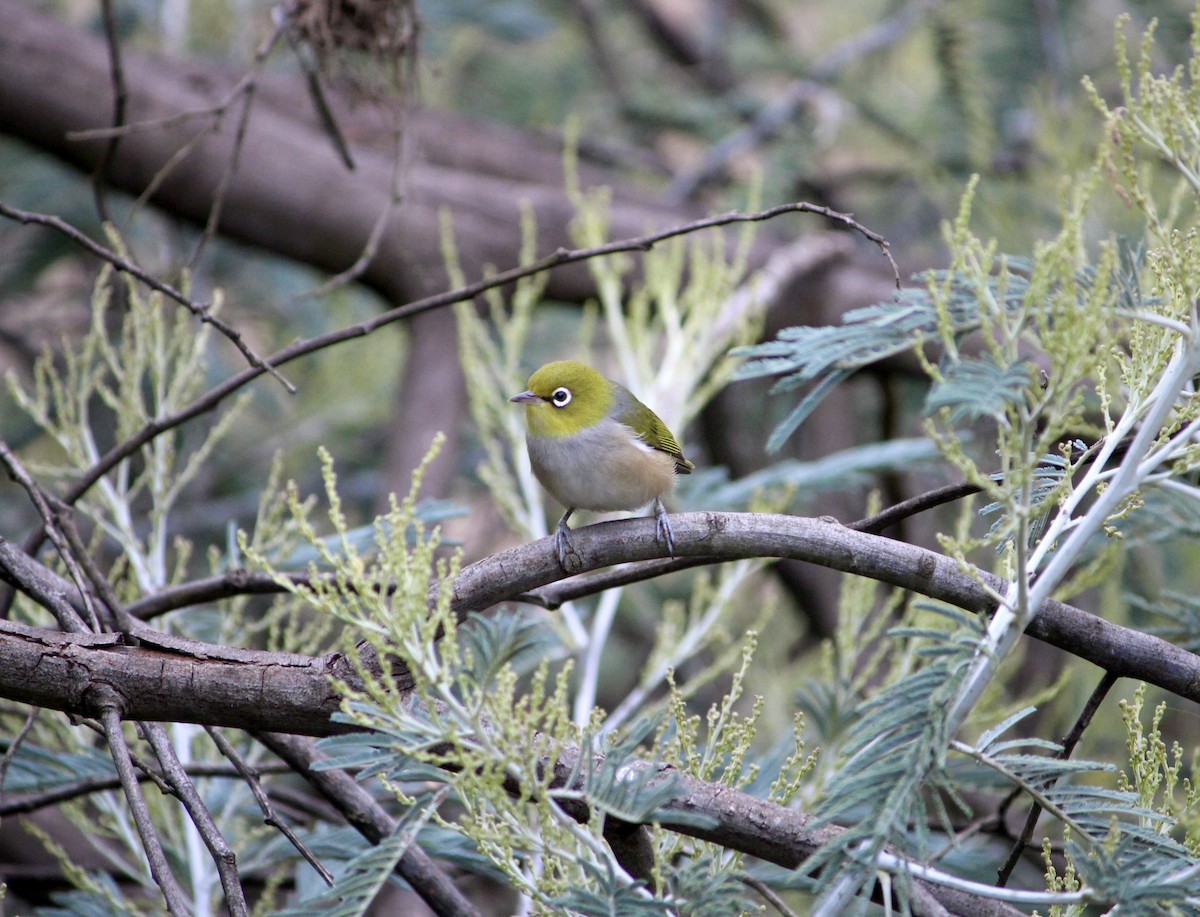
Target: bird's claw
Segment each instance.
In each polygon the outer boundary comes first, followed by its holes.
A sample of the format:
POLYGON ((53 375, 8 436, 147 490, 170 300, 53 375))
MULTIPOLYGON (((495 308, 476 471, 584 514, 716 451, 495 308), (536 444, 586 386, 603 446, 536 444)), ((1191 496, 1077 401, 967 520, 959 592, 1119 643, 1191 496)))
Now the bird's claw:
POLYGON ((660 499, 656 499, 655 504, 656 532, 656 539, 666 544, 670 557, 674 558, 674 543, 673 534, 665 507, 660 499))
POLYGON ((582 558, 571 543, 569 535, 570 530, 563 519, 557 526, 554 538, 554 547, 560 567, 567 573, 575 572, 582 568, 582 558), (567 558, 571 559, 570 564, 567 558))

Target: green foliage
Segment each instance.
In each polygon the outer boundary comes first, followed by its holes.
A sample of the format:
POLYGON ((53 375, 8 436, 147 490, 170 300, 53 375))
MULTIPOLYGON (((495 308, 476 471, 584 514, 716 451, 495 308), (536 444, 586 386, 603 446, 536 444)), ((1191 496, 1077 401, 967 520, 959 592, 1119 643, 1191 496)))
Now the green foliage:
MULTIPOLYGON (((167 307, 159 293, 149 293, 129 277, 117 278, 107 267, 96 280, 91 307, 91 327, 77 347, 64 349, 61 366, 48 348, 35 363, 31 387, 21 383, 12 371, 6 376, 11 397, 57 448, 57 455, 30 464, 30 470, 53 479, 72 479, 91 469, 114 442, 121 442, 189 403, 205 385, 209 326, 195 327, 195 319, 184 309, 167 307), (114 284, 120 284, 126 305, 119 321, 109 312, 114 284)), ((77 510, 94 524, 106 550, 118 553, 116 582, 118 595, 149 593, 184 576, 191 546, 170 536, 169 521, 186 487, 197 477, 238 414, 236 407, 224 413, 196 442, 187 443, 177 430, 159 436, 119 463, 76 503, 77 510)), ((117 251, 124 251, 118 236, 110 230, 110 242, 117 251)))
MULTIPOLYGON (((1067 578, 1074 565, 1098 557, 1096 538, 1117 535, 1139 516, 1148 490, 1160 488, 1194 502, 1197 492, 1189 476, 1200 458, 1193 443, 1200 411, 1191 381, 1200 367, 1200 331, 1195 312, 1200 273, 1195 226, 1200 113, 1195 86, 1200 35, 1193 39, 1191 63, 1162 78, 1153 74, 1148 32, 1137 69, 1130 66, 1119 43, 1125 98, 1122 108, 1102 108, 1109 121, 1091 168, 1060 195, 1061 230, 1026 258, 1007 257, 969 231, 975 185, 967 190, 957 220, 945 230, 952 266, 925 274, 889 302, 847 314, 841 326, 786 328, 774 341, 741 350, 740 377, 777 376, 776 393, 804 392, 769 443, 777 448, 836 384, 887 356, 912 351, 930 376, 927 429, 949 463, 982 490, 997 521, 985 536, 973 535, 969 516, 942 547, 967 568, 969 552, 990 543, 1001 548, 1000 563, 1012 586, 994 595, 1000 607, 986 627, 963 615, 950 616, 950 629, 903 628, 893 635, 909 643, 913 664, 888 671, 888 680, 851 714, 829 694, 811 696, 820 723, 844 736, 826 754, 838 770, 822 784, 824 817, 852 827, 815 860, 826 864, 816 915, 838 915, 880 863, 899 871, 897 892, 904 900, 909 863, 929 860, 933 819, 951 834, 952 812, 973 782, 955 760, 959 754, 1021 788, 1069 831, 1070 878, 1058 887, 1084 901, 1119 905, 1122 913, 1174 912, 1199 889, 1184 846, 1169 835, 1180 826, 1180 812, 1155 803, 1153 789, 1177 781, 1180 763, 1131 745, 1137 778, 1114 788, 1090 782, 1105 768, 1090 762, 1062 762, 1050 743, 1000 738, 1019 718, 1003 717, 971 744, 954 737, 969 721, 991 715, 982 701, 997 691, 1000 668, 1036 609, 1069 582, 1077 589, 1090 577, 1067 578), (1143 217, 1150 240, 1137 257, 1121 239, 1089 240, 1090 216, 1106 182, 1143 217), (958 427, 983 418, 993 441, 980 451, 1000 467, 984 468, 958 427), (1162 185, 1176 172, 1162 207, 1162 185), (1165 173, 1146 154, 1166 162, 1165 173)), ((1174 602, 1180 621, 1187 605, 1174 602)))
MULTIPOLYGON (((901 912, 909 907, 912 875, 979 891, 945 855, 973 813, 965 802, 1014 790, 1039 805, 1065 846, 1048 872, 1051 912, 1189 913, 1199 892, 1194 864, 1200 836, 1184 752, 1161 736, 1162 708, 1143 726, 1141 692, 1122 708, 1130 761, 1126 774, 1096 762, 1060 759, 1058 745, 1019 734, 1042 725, 1003 677, 1019 635, 1045 597, 1068 596, 1125 564, 1130 547, 1195 541, 1197 500, 1200 255, 1196 197, 1200 190, 1200 37, 1187 65, 1160 75, 1149 31, 1133 64, 1119 35, 1121 103, 1095 101, 1106 121, 1099 151, 1056 195, 1059 231, 1020 257, 971 228, 1005 220, 986 181, 971 185, 945 234, 950 266, 922 274, 893 300, 848 314, 839 326, 786 328, 775 341, 745 349, 761 322, 745 272, 749 237, 731 245, 718 234, 590 264, 599 293, 579 321, 557 321, 537 277, 457 312, 482 484, 519 538, 546 534, 546 506, 525 459, 521 414, 505 400, 541 360, 576 350, 628 384, 679 431, 731 377, 779 376, 776 392, 798 399, 768 442, 778 449, 836 385, 888 357, 912 353, 927 371, 926 438, 865 446, 816 463, 783 462, 735 483, 701 469, 680 500, 701 509, 777 506, 873 472, 941 459, 982 489, 989 530, 972 514, 941 544, 966 569, 990 547, 1011 583, 991 621, 883 593, 870 581, 846 578, 835 637, 796 665, 760 672, 776 600, 750 560, 663 587, 615 590, 548 615, 502 611, 461 618, 448 588, 461 562, 437 528, 451 507, 416 503, 417 488, 368 527, 343 503, 329 454, 322 453, 325 513, 275 466, 251 534, 207 557, 214 573, 251 561, 289 591, 259 622, 242 599, 168 619, 185 633, 311 653, 340 648, 355 666, 338 720, 365 731, 324 741, 328 767, 349 768, 403 818, 381 845, 318 830, 312 846, 339 866, 337 883, 284 913, 362 913, 411 844, 517 891, 529 912, 725 915, 753 910, 739 854, 656 828, 654 888, 624 872, 602 835, 605 817, 654 822, 688 776, 811 809, 847 829, 807 866, 824 874, 771 879, 821 894, 815 913, 839 917, 865 882, 885 871, 901 912), (1133 246, 1107 229, 1109 207, 1124 207, 1146 242, 1133 246), (640 605, 653 607, 652 627, 634 616, 640 605), (313 574, 305 586, 283 576, 299 569, 313 574), (772 722, 772 703, 788 708, 782 725, 772 722), (624 626, 639 655, 620 645, 624 626)), ((129 284, 127 312, 114 316, 107 274, 96 287, 92 331, 56 365, 46 357, 13 396, 54 445, 29 466, 61 480, 79 475, 113 443, 187 403, 203 386, 208 346, 190 318, 129 284)), ((212 460, 230 415, 200 435, 166 434, 112 470, 80 504, 121 597, 147 594, 181 578, 192 560, 187 543, 171 541, 169 519, 184 490, 212 460)), ((858 89, 880 79, 845 80, 846 95, 928 183, 940 156, 988 168, 1001 132, 983 76, 994 4, 978 1, 932 14, 938 132, 913 115, 885 118, 858 89), (940 150, 927 156, 921 136, 938 137, 940 150)), ((6 766, 6 791, 52 791, 112 772, 83 729, 41 715, 6 766)), ((272 869, 280 883, 296 857, 263 837, 240 782, 198 780, 246 869, 272 869)), ((114 872, 155 893, 123 800, 109 791, 65 808, 104 848, 114 872)), ((551 14, 508 3, 498 14, 469 12, 474 31, 447 59, 490 60, 489 28, 526 54, 556 26, 551 14)), ((151 794, 152 811, 173 862, 191 866, 189 893, 201 911, 220 894, 193 830, 172 802, 151 794)), ((46 838, 74 886, 43 913, 136 913, 144 908, 107 873, 86 874, 46 838)), ((632 110, 659 92, 682 130, 712 132, 714 119, 744 120, 747 98, 697 105, 670 84, 639 78, 632 110)), ((1133 603, 1170 621, 1160 632, 1194 648, 1200 615, 1185 585, 1133 603)), ((605 195, 582 193, 569 163, 579 245, 601 244, 608 237, 605 195)), ((519 62, 486 95, 531 104, 521 81, 547 68, 519 62)), ((171 737, 184 758, 203 760, 213 752, 194 727, 174 726, 171 737)), ((577 74, 578 35, 557 44, 552 72, 577 74)), ((765 156, 808 158, 815 142, 807 136, 797 149, 765 156)), ((532 259, 537 233, 528 216, 522 257, 532 259)), ((3 726, 17 735, 24 716, 6 710, 3 726)))
POLYGON ((274 912, 277 917, 309 917, 313 915, 328 915, 332 917, 358 917, 366 912, 385 883, 389 882, 402 856, 414 843, 420 827, 432 814, 437 799, 427 796, 411 806, 391 834, 348 861, 332 886, 315 895, 304 899, 295 906, 274 912))
MULTIPOLYGON (((427 531, 417 517, 418 471, 411 494, 376 525, 374 544, 364 552, 342 512, 331 460, 323 455, 331 536, 323 536, 312 517, 313 505, 289 485, 287 499, 293 524, 320 559, 309 564, 310 583, 296 585, 243 537, 241 549, 252 562, 276 574, 279 582, 307 607, 344 624, 342 648, 355 663, 361 683, 338 685, 345 699, 339 719, 370 732, 324 741, 329 757, 321 766, 355 768, 363 779, 376 779, 402 805, 465 839, 516 889, 548 908, 590 913, 665 912, 686 902, 690 912, 715 914, 741 900, 745 888, 730 877, 734 863, 717 860, 709 845, 682 845, 676 834, 661 835, 664 893, 655 897, 619 868, 600 833, 606 815, 637 823, 654 820, 656 811, 678 794, 679 773, 690 773, 742 786, 759 772, 748 760, 759 707, 746 719, 733 710, 752 659, 753 634, 744 646, 728 697, 710 712, 705 726, 686 714, 682 694, 671 693, 669 726, 645 718, 626 731, 599 718, 581 728, 571 721, 571 664, 551 665, 555 646, 544 626, 519 615, 496 614, 460 621, 450 604, 457 560, 439 559, 437 529, 427 531), (405 787, 436 785, 435 803, 414 799, 405 787), (442 815, 441 801, 452 800, 458 816, 442 815), (589 814, 583 823, 571 816, 581 804, 589 814), (401 691, 399 677, 413 680, 412 691, 401 691)), ((404 848, 399 840, 385 851, 365 853, 326 894, 304 905, 305 913, 337 899, 349 914, 366 901, 404 848)), ((798 745, 784 762, 776 791, 792 793, 806 768, 798 745)))

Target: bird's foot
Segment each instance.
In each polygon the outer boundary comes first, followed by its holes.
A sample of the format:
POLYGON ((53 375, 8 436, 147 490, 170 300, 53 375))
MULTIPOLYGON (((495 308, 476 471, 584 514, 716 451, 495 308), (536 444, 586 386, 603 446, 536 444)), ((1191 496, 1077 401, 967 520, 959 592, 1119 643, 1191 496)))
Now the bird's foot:
POLYGON ((557 558, 560 566, 565 572, 570 573, 578 572, 583 567, 583 559, 571 543, 569 535, 570 531, 565 518, 558 523, 554 538, 554 545, 557 558))
POLYGON ((665 544, 671 557, 674 557, 674 543, 673 534, 664 504, 660 499, 655 499, 656 538, 665 544))

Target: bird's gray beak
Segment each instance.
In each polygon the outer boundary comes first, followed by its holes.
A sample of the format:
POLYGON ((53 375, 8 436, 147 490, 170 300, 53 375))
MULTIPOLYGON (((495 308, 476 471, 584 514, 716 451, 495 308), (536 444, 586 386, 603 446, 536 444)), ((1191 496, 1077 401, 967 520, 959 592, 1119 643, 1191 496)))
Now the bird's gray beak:
POLYGON ((509 398, 510 402, 519 403, 537 403, 543 400, 542 398, 531 391, 525 391, 509 398))

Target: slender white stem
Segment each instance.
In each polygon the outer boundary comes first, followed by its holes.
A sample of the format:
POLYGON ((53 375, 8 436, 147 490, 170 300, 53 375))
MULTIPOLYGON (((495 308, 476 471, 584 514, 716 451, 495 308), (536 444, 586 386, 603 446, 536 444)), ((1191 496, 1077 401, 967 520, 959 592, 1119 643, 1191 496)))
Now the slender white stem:
POLYGON ((676 644, 669 656, 660 659, 654 668, 644 673, 638 684, 608 716, 601 727, 600 736, 607 735, 624 723, 634 712, 639 710, 649 694, 660 687, 668 669, 677 665, 679 661, 690 658, 711 629, 721 617, 733 593, 749 574, 761 564, 756 561, 741 561, 725 568, 719 588, 704 615, 686 631, 676 644))
POLYGON ((1009 889, 985 883, 976 882, 884 852, 876 857, 877 866, 892 873, 905 872, 916 879, 981 897, 1005 901, 1019 906, 1066 905, 1087 902, 1094 896, 1088 889, 1070 892, 1028 891, 1009 889))
POLYGON ((1196 371, 1200 351, 1194 340, 1179 342, 1167 370, 1149 395, 1138 404, 1130 406, 1112 432, 1084 478, 1070 494, 1029 559, 1028 569, 1019 571, 988 628, 988 634, 948 715, 948 732, 953 733, 963 723, 987 687, 997 666, 1014 646, 1034 613, 1052 594, 1086 547, 1088 541, 1127 497, 1135 491, 1166 456, 1161 453, 1154 464, 1146 460, 1163 423, 1174 407, 1175 396, 1196 371), (1118 443, 1136 425, 1138 430, 1119 468, 1083 516, 1074 519, 1073 511, 1087 495, 1093 493, 1103 467, 1118 443), (1021 605, 1017 604, 1021 589, 1016 580, 1028 581, 1035 574, 1021 605), (1059 546, 1054 547, 1069 524, 1074 527, 1059 546), (1053 551, 1044 569, 1038 574, 1039 565, 1053 551))
POLYGON ((1115 312, 1121 316, 1150 324, 1154 324, 1176 332, 1185 338, 1190 337, 1192 332, 1187 324, 1147 310, 1133 309, 1119 309, 1115 312))
MULTIPOLYGON (((841 917, 846 911, 851 900, 858 895, 864 876, 857 870, 846 870, 835 880, 818 901, 811 917, 841 917)), ((869 840, 865 840, 860 843, 853 856, 867 853, 873 843, 869 840)))
POLYGON ((591 631, 587 636, 586 650, 580 674, 580 681, 574 702, 573 718, 576 725, 582 727, 586 724, 596 703, 599 670, 623 589, 618 588, 608 590, 602 594, 593 617, 591 631))

